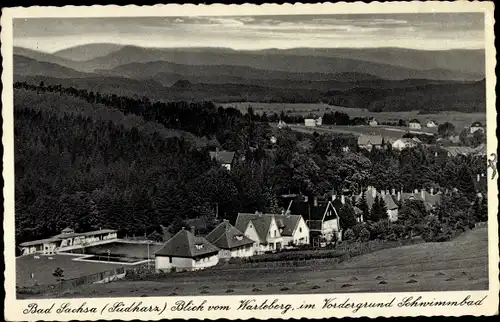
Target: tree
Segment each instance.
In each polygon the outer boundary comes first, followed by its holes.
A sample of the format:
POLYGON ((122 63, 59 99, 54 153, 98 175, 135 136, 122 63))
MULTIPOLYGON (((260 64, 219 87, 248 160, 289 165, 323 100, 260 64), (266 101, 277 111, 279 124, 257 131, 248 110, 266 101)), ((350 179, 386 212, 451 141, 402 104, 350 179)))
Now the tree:
POLYGON ((340 221, 340 225, 343 230, 346 230, 352 228, 357 222, 355 217, 354 208, 349 204, 351 203, 346 202, 341 208, 339 212, 340 221))
POLYGON ((367 228, 363 228, 360 232, 359 235, 359 239, 364 242, 369 241, 370 239, 370 232, 367 228))
POLYGON ((350 228, 344 231, 343 241, 344 240, 349 241, 355 240, 356 238, 356 237, 353 230, 350 228))
POLYGON ((53 274, 52 275, 59 281, 63 279, 64 275, 64 270, 59 267, 57 267, 53 272, 53 274))
POLYGON ((420 234, 423 226, 424 220, 427 215, 423 202, 419 200, 413 200, 411 199, 404 202, 403 206, 400 210, 398 216, 398 222, 400 222, 404 225, 407 234, 411 236, 415 236, 420 234))
POLYGON ((438 126, 438 132, 441 137, 446 137, 451 135, 454 134, 455 130, 455 126, 451 123, 447 122, 444 122, 438 126))
POLYGON ((455 181, 456 187, 463 195, 466 198, 470 201, 474 200, 475 195, 476 191, 474 181, 470 169, 466 163, 463 163, 461 167, 460 167, 456 176, 456 183, 455 181))
POLYGON ((366 196, 365 192, 362 192, 362 195, 360 199, 358 204, 358 208, 362 211, 364 220, 368 220, 370 217, 370 213, 366 198, 366 196))

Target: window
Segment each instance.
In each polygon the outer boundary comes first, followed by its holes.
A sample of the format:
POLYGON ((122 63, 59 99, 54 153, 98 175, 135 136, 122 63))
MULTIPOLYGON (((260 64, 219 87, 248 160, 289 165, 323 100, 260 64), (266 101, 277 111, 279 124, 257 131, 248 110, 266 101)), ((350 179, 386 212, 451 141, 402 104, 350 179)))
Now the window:
POLYGON ((197 244, 195 245, 196 249, 198 249, 199 250, 203 248, 203 244, 197 244))
POLYGON ((169 261, 169 263, 172 263, 172 257, 168 257, 169 261))
POLYGON ((278 231, 274 230, 274 237, 277 237, 277 232, 278 231))
POLYGON ((302 233, 302 227, 299 227, 299 232, 302 233))

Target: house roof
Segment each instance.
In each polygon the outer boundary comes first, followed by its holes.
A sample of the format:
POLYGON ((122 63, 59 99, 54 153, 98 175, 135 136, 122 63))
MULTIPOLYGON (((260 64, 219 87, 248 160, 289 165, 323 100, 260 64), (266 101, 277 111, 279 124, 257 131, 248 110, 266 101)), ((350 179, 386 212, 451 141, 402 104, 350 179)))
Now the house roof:
POLYGON ((75 231, 69 227, 67 227, 63 229, 62 232, 63 233, 71 233, 75 231))
POLYGON ((413 119, 408 122, 410 123, 416 123, 420 124, 420 121, 416 119, 413 119))
POLYGON ((166 256, 190 258, 194 258, 215 253, 216 253, 220 250, 204 238, 202 237, 196 236, 187 230, 182 229, 175 235, 164 244, 158 251, 153 254, 156 256, 166 256))
POLYGON ((474 154, 476 151, 476 150, 470 147, 462 146, 447 146, 442 148, 447 151, 451 156, 466 155, 474 154))
POLYGON ((428 120, 427 123, 432 123, 437 124, 437 122, 433 120, 428 120))
POLYGON ((250 222, 251 222, 255 229, 258 235, 261 242, 265 242, 267 239, 267 235, 272 221, 274 217, 272 214, 265 214, 259 213, 255 214, 247 213, 239 213, 236 220, 235 226, 239 231, 245 232, 250 222))
POLYGON ((38 245, 46 243, 51 243, 56 242, 61 240, 62 239, 52 237, 52 238, 43 239, 39 240, 25 242, 20 244, 20 246, 24 247, 27 246, 31 246, 38 245))
POLYGON ((472 123, 471 127, 481 127, 483 126, 481 122, 477 121, 473 123, 472 123))
POLYGON ((28 246, 37 245, 49 242, 56 242, 66 238, 68 238, 86 236, 100 235, 103 234, 113 233, 117 232, 116 230, 106 229, 105 229, 94 231, 79 233, 71 233, 72 229, 66 228, 62 231, 63 233, 44 239, 32 241, 22 243, 20 246, 28 246))
POLYGON ((293 236, 293 233, 299 222, 302 217, 301 215, 295 214, 297 215, 287 214, 283 214, 281 215, 274 215, 277 224, 279 229, 282 229, 281 234, 283 236, 293 236))
POLYGON ((370 144, 375 145, 381 145, 383 141, 383 139, 381 136, 375 135, 361 135, 358 139, 358 145, 366 145, 370 143, 370 144))
MULTIPOLYGON (((373 191, 374 187, 369 187, 363 192, 365 196, 368 207, 371 209, 375 200, 376 197, 382 198, 382 196, 379 192, 375 190, 375 198, 373 195, 373 191)), ((388 193, 384 195, 383 199, 385 203, 387 209, 390 210, 397 209, 398 207, 389 193, 388 193)), ((356 197, 356 198, 358 202, 361 198, 361 194, 357 196, 356 197)))
POLYGON ((338 214, 342 205, 339 199, 332 201, 324 199, 317 199, 316 205, 314 202, 314 198, 309 198, 308 202, 302 201, 294 200, 291 205, 289 211, 294 215, 301 215, 306 221, 317 220, 322 221, 325 214, 329 207, 333 208, 335 213, 338 214))
POLYGON ((234 158, 235 152, 223 151, 211 151, 210 153, 210 157, 218 162, 222 164, 230 164, 232 163, 234 158))
POLYGON ((253 244, 254 242, 243 234, 242 232, 232 225, 226 220, 223 221, 206 236, 206 238, 208 241, 217 247, 221 249, 231 249, 247 245, 253 244))

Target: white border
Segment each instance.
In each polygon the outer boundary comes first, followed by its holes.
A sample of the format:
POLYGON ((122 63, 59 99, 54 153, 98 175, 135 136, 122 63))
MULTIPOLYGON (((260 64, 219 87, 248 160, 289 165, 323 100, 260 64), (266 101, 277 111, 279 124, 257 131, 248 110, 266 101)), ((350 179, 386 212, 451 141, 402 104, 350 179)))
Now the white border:
POLYGON ((12 18, 58 17, 195 16, 225 16, 303 14, 390 13, 439 12, 485 12, 486 74, 487 96, 487 154, 497 153, 495 94, 496 75, 494 71, 496 63, 494 41, 494 6, 492 2, 416 2, 335 3, 310 4, 222 5, 178 5, 132 6, 83 6, 11 8, 2 9, 1 26, 3 67, 2 80, 3 85, 2 100, 4 163, 3 177, 5 182, 4 191, 4 257, 6 266, 5 273, 5 320, 73 320, 120 319, 124 320, 141 319, 156 320, 166 318, 242 319, 253 318, 261 319, 276 318, 315 318, 334 317, 421 316, 444 315, 449 316, 472 315, 492 315, 497 313, 499 284, 498 273, 499 251, 498 252, 497 185, 495 181, 489 180, 488 188, 489 214, 488 232, 489 236, 489 291, 452 292, 362 293, 338 294, 288 295, 211 296, 139 298, 108 298, 50 300, 15 300, 15 291, 14 216, 14 162, 13 133, 12 18), (320 307, 326 297, 333 297, 343 301, 348 298, 352 301, 386 301, 394 298, 398 300, 410 296, 421 296, 428 300, 462 300, 469 295, 477 301, 487 295, 481 306, 471 307, 425 307, 403 308, 395 306, 389 309, 379 308, 362 309, 354 313, 352 309, 294 311, 283 314, 278 310, 242 311, 234 310, 242 299, 272 300, 276 298, 283 303, 300 304, 304 299, 320 307), (100 312, 104 305, 119 301, 129 304, 141 302, 145 305, 157 305, 161 310, 167 302, 167 308, 163 313, 111 313, 105 309, 100 312), (180 299, 200 303, 206 299, 206 306, 216 304, 232 305, 233 309, 229 311, 177 312, 169 310, 172 304, 180 299), (96 306, 99 312, 83 314, 67 313, 56 314, 56 309, 63 303, 68 303, 76 308, 85 302, 86 307, 96 306), (22 314, 28 304, 37 302, 40 307, 48 307, 55 304, 51 314, 22 314))

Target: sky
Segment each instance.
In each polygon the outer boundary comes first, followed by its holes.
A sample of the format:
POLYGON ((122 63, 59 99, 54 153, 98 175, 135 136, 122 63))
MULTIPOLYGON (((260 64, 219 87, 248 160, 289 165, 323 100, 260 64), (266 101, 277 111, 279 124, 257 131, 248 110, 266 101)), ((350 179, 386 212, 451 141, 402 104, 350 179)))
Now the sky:
POLYGON ((396 47, 429 50, 464 49, 484 49, 484 18, 483 13, 411 13, 413 14, 299 15, 260 16, 160 17, 92 18, 44 18, 14 19, 14 45, 46 52, 53 52, 70 47, 91 43, 111 43, 149 47, 221 47, 239 50, 254 50, 270 48, 282 49, 304 47, 318 48, 381 47, 396 47))

